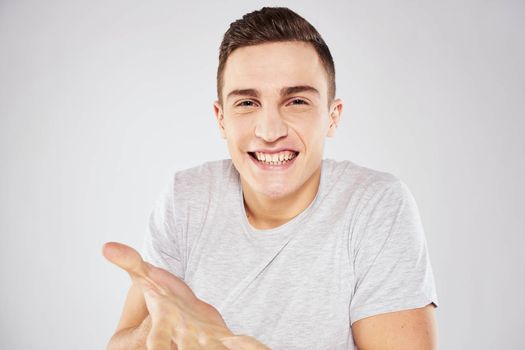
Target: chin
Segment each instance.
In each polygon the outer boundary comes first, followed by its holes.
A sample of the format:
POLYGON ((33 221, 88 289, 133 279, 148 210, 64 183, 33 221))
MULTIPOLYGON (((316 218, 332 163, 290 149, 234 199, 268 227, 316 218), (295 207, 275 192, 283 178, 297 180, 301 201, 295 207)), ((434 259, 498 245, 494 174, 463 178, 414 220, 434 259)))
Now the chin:
POLYGON ((289 195, 293 192, 291 187, 289 185, 283 184, 268 184, 264 186, 258 186, 257 192, 263 195, 272 199, 276 199, 288 196, 289 195))

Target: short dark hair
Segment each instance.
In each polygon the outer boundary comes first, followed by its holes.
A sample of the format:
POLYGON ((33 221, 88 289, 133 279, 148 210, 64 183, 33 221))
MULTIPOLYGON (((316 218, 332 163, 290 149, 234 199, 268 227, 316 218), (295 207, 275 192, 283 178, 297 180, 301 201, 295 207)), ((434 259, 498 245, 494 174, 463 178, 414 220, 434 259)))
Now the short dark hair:
POLYGON ((220 45, 219 62, 217 73, 217 93, 219 102, 222 106, 223 75, 227 59, 232 52, 238 48, 260 44, 273 42, 292 41, 300 41, 312 44, 318 55, 327 73, 328 87, 328 96, 329 104, 335 97, 335 68, 332 56, 328 47, 316 29, 306 20, 290 9, 283 7, 263 7, 262 9, 246 14, 241 18, 231 23, 229 28, 226 32, 220 45))

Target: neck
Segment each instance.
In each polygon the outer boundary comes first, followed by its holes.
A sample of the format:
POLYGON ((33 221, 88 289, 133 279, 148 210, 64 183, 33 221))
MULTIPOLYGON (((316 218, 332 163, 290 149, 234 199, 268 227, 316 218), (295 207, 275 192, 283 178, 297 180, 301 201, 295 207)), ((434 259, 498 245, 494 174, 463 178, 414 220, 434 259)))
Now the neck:
POLYGON ((244 203, 249 222, 255 229, 271 229, 282 225, 289 221, 301 213, 311 204, 317 193, 320 181, 321 167, 319 167, 309 179, 296 191, 282 197, 274 198, 255 192, 241 179, 241 184, 244 196, 244 203))

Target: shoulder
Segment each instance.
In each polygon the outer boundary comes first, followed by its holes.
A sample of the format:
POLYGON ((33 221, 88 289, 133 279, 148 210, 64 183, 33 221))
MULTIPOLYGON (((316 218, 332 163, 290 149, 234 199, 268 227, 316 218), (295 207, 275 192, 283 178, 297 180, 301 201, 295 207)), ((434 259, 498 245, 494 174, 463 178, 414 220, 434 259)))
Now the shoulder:
POLYGON ((211 204, 220 202, 220 199, 238 188, 239 179, 238 174, 230 159, 210 161, 193 167, 173 172, 167 191, 174 209, 176 216, 180 218, 189 216, 190 211, 195 219, 205 214, 211 204))
POLYGON ((354 194, 359 194, 364 200, 379 196, 385 192, 394 193, 402 197, 407 195, 408 189, 405 183, 399 178, 391 173, 374 169, 360 165, 354 162, 348 160, 340 161, 329 159, 323 159, 323 166, 324 176, 327 177, 326 181, 328 185, 337 186, 337 193, 349 191, 354 194))
POLYGON ((191 217, 193 221, 198 222, 203 220, 209 207, 213 203, 217 203, 224 194, 225 191, 231 191, 235 186, 238 174, 235 169, 230 159, 210 161, 193 167, 185 169, 172 171, 172 174, 159 199, 156 206, 159 211, 168 212, 175 222, 179 225, 185 226, 186 221, 191 217))
POLYGON ((236 171, 230 159, 222 159, 224 160, 209 161, 193 167, 186 169, 175 171, 172 180, 173 191, 178 199, 190 198, 194 198, 200 194, 213 193, 213 189, 221 188, 224 184, 235 180, 236 175, 236 171))
POLYGON ((177 182, 186 182, 193 183, 198 181, 209 180, 211 179, 210 176, 224 175, 231 172, 233 164, 230 159, 224 159, 220 160, 217 160, 205 162, 197 166, 191 167, 186 169, 175 171, 174 175, 177 182))
POLYGON ((354 231, 371 220, 385 220, 396 216, 396 212, 414 216, 418 211, 416 202, 406 184, 398 177, 390 173, 362 166, 350 161, 323 160, 325 181, 325 192, 333 203, 337 203, 337 207, 345 208, 345 214, 349 219, 350 231, 354 231))

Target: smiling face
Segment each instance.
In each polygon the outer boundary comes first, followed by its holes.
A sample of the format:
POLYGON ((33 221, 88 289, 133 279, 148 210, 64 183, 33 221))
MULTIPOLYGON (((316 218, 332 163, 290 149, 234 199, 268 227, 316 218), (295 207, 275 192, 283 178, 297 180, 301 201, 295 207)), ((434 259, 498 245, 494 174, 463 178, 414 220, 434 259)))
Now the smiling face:
POLYGON ((295 194, 315 185, 316 192, 318 183, 312 180, 319 176, 324 146, 325 137, 332 136, 339 121, 342 104, 340 100, 328 101, 328 84, 326 72, 314 48, 309 43, 293 41, 269 43, 239 48, 232 52, 228 59, 223 73, 222 106, 215 101, 214 109, 222 135, 227 141, 229 151, 234 165, 240 174, 242 186, 257 194, 275 199, 295 194))

